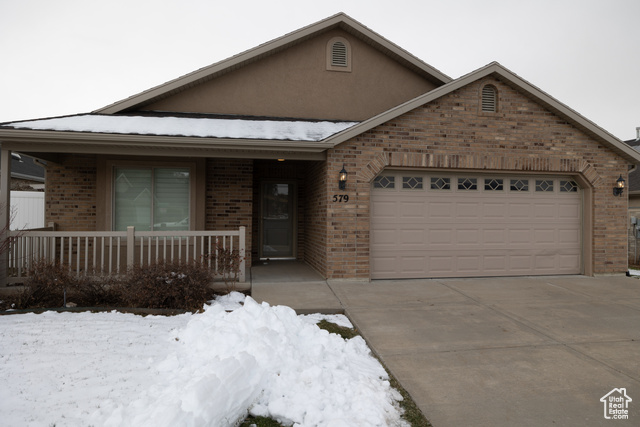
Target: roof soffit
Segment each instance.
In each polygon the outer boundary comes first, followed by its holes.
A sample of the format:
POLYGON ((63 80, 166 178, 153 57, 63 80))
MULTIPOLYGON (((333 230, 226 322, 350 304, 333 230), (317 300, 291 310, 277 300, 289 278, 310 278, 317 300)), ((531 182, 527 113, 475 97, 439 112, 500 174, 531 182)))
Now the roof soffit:
POLYGON ((427 93, 406 102, 339 133, 325 140, 335 146, 371 129, 423 105, 446 95, 469 84, 486 77, 492 75, 504 83, 563 118, 590 136, 600 141, 631 163, 640 163, 640 152, 633 149, 622 141, 572 109, 496 62, 493 62, 481 68, 456 79, 427 93))
POLYGON ((415 72, 436 84, 443 84, 449 82, 451 78, 343 13, 339 13, 324 20, 300 29, 241 53, 137 94, 97 110, 92 113, 115 114, 128 111, 169 96, 233 71, 266 57, 277 53, 336 28, 340 28, 356 37, 415 72))

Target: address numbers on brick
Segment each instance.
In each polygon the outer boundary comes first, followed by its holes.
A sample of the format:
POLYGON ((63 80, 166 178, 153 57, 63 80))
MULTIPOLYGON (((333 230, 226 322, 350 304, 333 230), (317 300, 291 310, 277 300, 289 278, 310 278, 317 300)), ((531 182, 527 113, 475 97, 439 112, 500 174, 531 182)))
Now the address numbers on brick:
POLYGON ((347 195, 333 195, 333 199, 332 199, 334 203, 347 203, 349 200, 349 196, 347 195))

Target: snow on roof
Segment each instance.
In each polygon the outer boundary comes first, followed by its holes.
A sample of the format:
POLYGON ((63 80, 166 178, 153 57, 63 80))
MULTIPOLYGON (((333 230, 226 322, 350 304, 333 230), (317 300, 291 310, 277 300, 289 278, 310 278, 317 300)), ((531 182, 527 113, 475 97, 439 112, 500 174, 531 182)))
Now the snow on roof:
POLYGON ((252 119, 171 117, 107 115, 86 114, 73 116, 7 123, 1 127, 19 129, 61 131, 116 134, 132 134, 166 136, 206 137, 213 138, 251 139, 309 141, 317 142, 358 124, 358 122, 343 122, 252 119))

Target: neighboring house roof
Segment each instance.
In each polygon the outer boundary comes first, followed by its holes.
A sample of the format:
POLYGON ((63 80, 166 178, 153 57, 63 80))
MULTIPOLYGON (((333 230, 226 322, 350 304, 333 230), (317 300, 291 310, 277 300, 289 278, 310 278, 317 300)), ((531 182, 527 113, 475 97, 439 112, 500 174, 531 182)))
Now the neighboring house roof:
POLYGON ((443 84, 452 80, 451 78, 365 26, 344 13, 339 13, 331 17, 293 32, 227 59, 203 68, 133 96, 97 110, 93 113, 108 114, 115 114, 138 108, 144 105, 177 93, 200 83, 213 79, 271 55, 275 54, 292 46, 335 28, 339 28, 362 40, 371 46, 406 66, 427 79, 437 84, 443 84))
POLYGON ((34 159, 28 156, 15 153, 12 153, 11 170, 11 177, 15 178, 44 183, 45 179, 45 174, 44 169, 40 164, 35 163, 34 159))
POLYGON ((640 153, 627 145, 622 141, 572 109, 496 62, 492 62, 486 66, 472 72, 376 116, 333 136, 326 141, 334 146, 403 114, 446 95, 471 83, 488 76, 492 75, 536 101, 593 137, 602 141, 617 153, 633 163, 640 163, 640 153))

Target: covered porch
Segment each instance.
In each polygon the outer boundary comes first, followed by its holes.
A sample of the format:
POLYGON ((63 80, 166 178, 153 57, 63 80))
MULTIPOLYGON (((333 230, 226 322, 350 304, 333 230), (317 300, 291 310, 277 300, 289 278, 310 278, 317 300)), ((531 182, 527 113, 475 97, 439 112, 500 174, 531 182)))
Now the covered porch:
MULTIPOLYGON (((118 275, 135 265, 146 265, 159 262, 202 262, 217 272, 216 260, 210 256, 219 247, 239 254, 241 260, 238 280, 246 286, 251 282, 251 264, 280 260, 308 261, 316 271, 322 271, 322 255, 314 256, 320 249, 317 239, 321 230, 317 196, 321 192, 314 190, 312 182, 323 182, 315 176, 322 171, 324 162, 320 160, 195 158, 177 159, 169 164, 166 159, 137 156, 120 156, 80 153, 59 153, 48 157, 48 176, 60 178, 48 183, 46 195, 46 221, 49 226, 42 229, 10 231, 11 212, 3 206, 10 206, 10 193, 2 191, 2 224, 6 224, 3 239, 8 244, 0 256, 2 264, 1 286, 10 286, 24 282, 32 266, 40 260, 64 264, 74 274, 87 276, 118 275), (164 167, 183 162, 191 162, 187 221, 167 227, 164 221, 160 227, 150 227, 126 226, 124 230, 115 226, 114 199, 118 176, 112 171, 121 160, 128 168, 138 162, 145 166, 157 161, 164 167)), ((10 168, 6 167, 0 171, 4 183, 2 188, 7 188, 10 168)), ((10 150, 2 150, 6 158, 10 158, 10 150)))

